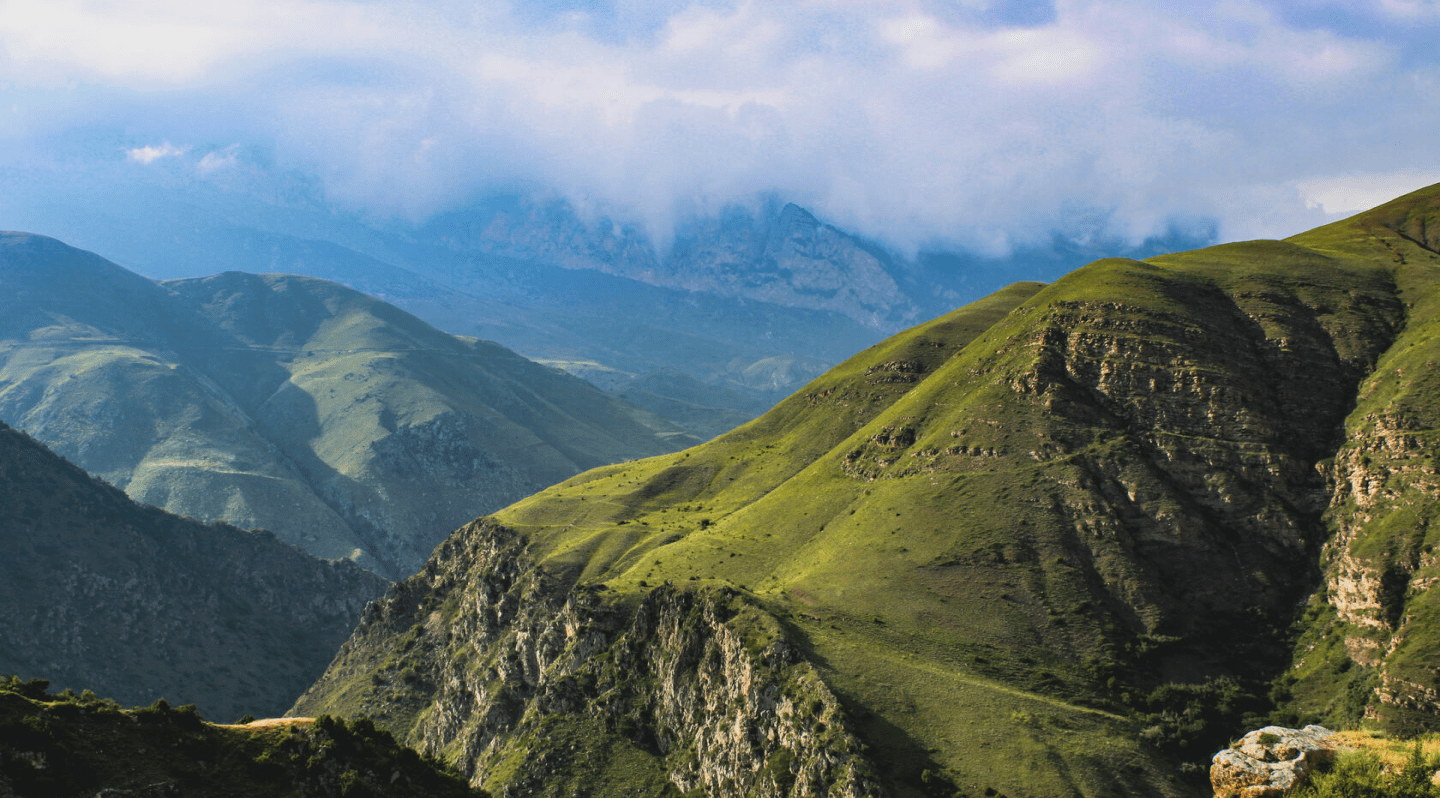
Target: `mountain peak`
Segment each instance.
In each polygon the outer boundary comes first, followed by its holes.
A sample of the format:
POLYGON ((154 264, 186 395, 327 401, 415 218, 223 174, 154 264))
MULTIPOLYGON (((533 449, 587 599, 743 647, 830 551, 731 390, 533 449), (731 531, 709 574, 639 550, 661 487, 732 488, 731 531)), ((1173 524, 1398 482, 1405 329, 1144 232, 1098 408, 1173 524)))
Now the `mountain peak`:
POLYGON ((781 224, 786 226, 797 225, 805 225, 815 227, 821 226, 819 220, 807 210, 793 203, 788 203, 780 210, 779 220, 781 224))

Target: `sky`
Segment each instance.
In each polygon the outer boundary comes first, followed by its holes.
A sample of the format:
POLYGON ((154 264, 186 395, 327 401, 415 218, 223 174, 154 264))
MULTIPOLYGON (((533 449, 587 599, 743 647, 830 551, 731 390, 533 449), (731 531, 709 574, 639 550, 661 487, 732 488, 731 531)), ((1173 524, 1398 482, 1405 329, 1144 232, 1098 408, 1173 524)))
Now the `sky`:
POLYGON ((996 253, 1058 233, 1140 238, 1178 227, 1215 228, 1222 240, 1287 236, 1440 180, 1440 0, 1230 0, 1225 2, 913 0, 497 2, 407 2, 400 0, 0 0, 0 191, 23 196, 25 177, 69 182, 159 180, 280 202, 279 185, 305 185, 332 208, 368 217, 414 224, 500 191, 562 196, 583 211, 641 223, 661 239, 679 218, 768 195, 795 201, 832 223, 904 251, 953 247, 996 253))

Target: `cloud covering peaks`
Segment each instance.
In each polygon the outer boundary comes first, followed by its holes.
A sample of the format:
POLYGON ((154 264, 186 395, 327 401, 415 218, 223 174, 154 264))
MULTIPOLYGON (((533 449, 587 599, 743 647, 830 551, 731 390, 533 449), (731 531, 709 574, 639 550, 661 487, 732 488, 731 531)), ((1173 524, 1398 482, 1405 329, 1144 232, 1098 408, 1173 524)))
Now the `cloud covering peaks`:
POLYGON ((153 168, 185 163, 198 181, 243 170, 247 192, 268 176, 305 175, 342 209, 418 221, 495 191, 540 190, 663 230, 678 216, 774 193, 806 206, 831 222, 903 249, 954 246, 997 251, 1058 232, 1079 235, 1102 218, 1109 234, 1140 238, 1186 219, 1215 219, 1223 238, 1289 235, 1381 193, 1417 188, 1440 174, 1433 131, 1440 120, 1440 5, 1430 0, 1156 3, 1133 0, 1033 2, 882 0, 662 3, 639 0, 534 3, 255 0, 225 3, 0 0, 0 104, 13 112, 0 126, 0 143, 32 160, 81 170, 86 160, 123 159, 153 168))

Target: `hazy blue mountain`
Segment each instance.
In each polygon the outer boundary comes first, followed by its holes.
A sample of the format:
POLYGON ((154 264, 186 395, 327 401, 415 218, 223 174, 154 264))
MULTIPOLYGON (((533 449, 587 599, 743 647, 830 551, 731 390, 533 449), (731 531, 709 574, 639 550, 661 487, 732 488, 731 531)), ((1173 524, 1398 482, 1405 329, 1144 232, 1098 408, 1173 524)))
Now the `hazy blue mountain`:
POLYGON ((348 216, 313 189, 299 184, 266 196, 205 181, 164 180, 118 166, 114 174, 81 188, 38 179, 25 205, 10 212, 24 224, 101 253, 150 278, 189 277, 229 270, 304 274, 334 280, 393 303, 448 332, 485 338, 608 387, 666 368, 748 398, 702 418, 687 410, 667 418, 702 438, 758 405, 767 407, 852 353, 889 334, 1022 279, 1051 279, 1096 258, 1113 255, 1143 257, 1211 242, 1212 234, 1174 235, 1135 246, 1102 236, 1061 236, 999 258, 943 251, 907 258, 841 230, 795 205, 774 199, 680 219, 671 238, 657 243, 645 230, 599 215, 583 216, 565 201, 493 196, 419 223, 348 216))
POLYGON ((450 528, 587 468, 672 450, 697 440, 571 376, 528 360, 496 344, 444 334, 402 310, 343 286, 309 277, 236 273, 159 284, 49 238, 4 233, 0 248, 0 418, 31 433, 80 465, 141 501, 187 515, 267 529, 323 558, 351 558, 392 577, 412 572, 450 528))
POLYGON ((1088 235, 1082 240, 1056 234, 1040 245, 1024 245, 1005 257, 936 250, 910 259, 820 220, 804 208, 772 197, 754 207, 731 206, 714 215, 702 215, 680 221, 669 244, 655 244, 642 229, 605 218, 585 219, 563 200, 537 201, 507 196, 435 217, 414 232, 413 237, 465 252, 498 255, 627 277, 652 285, 841 314, 868 328, 887 334, 942 313, 1020 279, 1050 279, 1104 256, 1144 257, 1212 242, 1213 231, 1178 232, 1132 245, 1114 237, 1088 235))

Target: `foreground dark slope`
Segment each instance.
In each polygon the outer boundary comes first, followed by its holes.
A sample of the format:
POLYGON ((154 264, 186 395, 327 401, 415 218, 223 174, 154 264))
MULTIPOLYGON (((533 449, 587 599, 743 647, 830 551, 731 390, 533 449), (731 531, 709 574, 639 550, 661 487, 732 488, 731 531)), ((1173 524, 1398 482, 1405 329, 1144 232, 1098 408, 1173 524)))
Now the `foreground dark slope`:
POLYGON ((296 707, 375 712, 416 743, 476 767, 475 780, 495 788, 517 779, 505 763, 541 745, 543 724, 591 729, 583 755, 550 752, 545 770, 563 775, 622 760, 606 744, 659 766, 680 789, 765 794, 896 794, 1157 795, 1202 789, 1174 775, 1178 760, 1203 761, 1252 712, 1267 711, 1266 686, 1290 662, 1286 633, 1296 606, 1320 581, 1320 553, 1340 521, 1325 469, 1342 446, 1374 444, 1355 416, 1357 389, 1401 353, 1424 349, 1440 262, 1378 219, 1434 216, 1440 189, 1433 187, 1354 220, 1343 245, 1253 241, 1140 261, 1100 260, 1047 287, 1019 285, 856 355, 753 423, 691 451, 583 473, 456 535, 417 576, 367 618, 323 679, 296 707), (813 674, 839 699, 805 697, 813 674))
POLYGON ((208 525, 136 504, 119 491, 94 479, 23 434, 0 424, 0 595, 0 673, 50 679, 57 687, 96 690, 130 704, 148 704, 163 696, 176 704, 194 702, 218 718, 279 713, 315 678, 354 627, 365 604, 384 591, 385 581, 349 562, 324 563, 264 532, 248 532, 223 524, 208 525))
POLYGON ((485 794, 467 789, 459 777, 397 743, 365 720, 348 723, 329 718, 282 724, 264 721, 245 725, 215 725, 204 722, 193 706, 173 708, 165 704, 127 710, 90 692, 50 694, 42 682, 0 677, 0 793, 9 798, 53 798, 57 796, 157 796, 202 795, 208 798, 324 798, 344 796, 454 798, 485 798, 485 794))
POLYGON ((234 273, 157 285, 93 255, 38 236, 3 234, 0 241, 0 415, 140 501, 196 517, 266 528, 321 557, 353 559, 393 578, 412 573, 449 529, 587 468, 676 448, 634 410, 579 380, 526 360, 496 344, 446 335, 389 305, 335 284, 312 278, 234 273))

